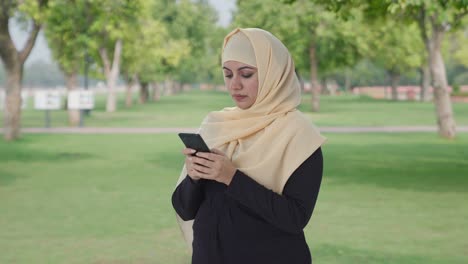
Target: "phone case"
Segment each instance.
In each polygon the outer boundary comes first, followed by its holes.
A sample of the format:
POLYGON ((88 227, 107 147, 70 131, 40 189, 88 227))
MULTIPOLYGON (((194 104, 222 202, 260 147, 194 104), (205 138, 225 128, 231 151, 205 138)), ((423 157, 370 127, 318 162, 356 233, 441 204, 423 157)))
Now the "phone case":
POLYGON ((198 152, 210 152, 209 148, 201 136, 201 135, 193 133, 180 133, 178 134, 181 139, 186 147, 189 148, 194 149, 198 152))

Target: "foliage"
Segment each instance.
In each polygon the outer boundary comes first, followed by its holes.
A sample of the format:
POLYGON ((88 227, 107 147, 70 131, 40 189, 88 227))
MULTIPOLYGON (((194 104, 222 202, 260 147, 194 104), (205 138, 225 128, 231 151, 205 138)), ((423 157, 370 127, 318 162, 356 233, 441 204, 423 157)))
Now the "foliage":
POLYGON ((90 21, 90 16, 88 12, 89 7, 89 3, 85 1, 68 1, 56 0, 50 2, 50 12, 47 18, 47 22, 45 32, 46 37, 53 56, 65 73, 71 73, 79 71, 84 63, 86 52, 92 40, 88 34, 88 29, 90 21))
POLYGON ((107 52, 110 61, 113 61, 115 44, 117 40, 122 40, 125 50, 125 43, 128 39, 128 35, 127 32, 131 32, 134 28, 139 26, 138 22, 138 18, 145 6, 145 0, 136 0, 132 1, 126 0, 97 0, 91 2, 90 9, 90 15, 91 19, 88 33, 91 37, 90 47, 93 52, 94 59, 102 69, 104 67, 102 59, 99 55, 98 52, 100 48, 104 48, 107 52))
MULTIPOLYGON (((217 15, 213 7, 209 5, 207 1, 197 1, 183 0, 181 1, 166 1, 166 7, 153 10, 156 16, 166 23, 171 38, 180 41, 187 41, 189 45, 188 55, 181 58, 180 64, 177 68, 168 66, 168 73, 180 81, 186 83, 193 83, 205 81, 209 81, 219 82, 221 74, 219 63, 219 55, 225 30, 216 25, 217 19, 217 15)), ((182 48, 178 52, 184 52, 182 48)))
POLYGON ((394 20, 384 20, 379 22, 369 25, 368 32, 370 36, 368 40, 370 47, 367 54, 376 64, 380 65, 389 72, 393 74, 400 75, 418 67, 422 64, 422 60, 421 55, 424 50, 424 46, 418 33, 418 27, 414 24, 406 25, 394 20))
POLYGON ((145 1, 141 0, 132 1, 124 0, 115 1, 105 0, 100 1, 94 0, 51 0, 50 7, 50 12, 47 19, 47 23, 46 36, 55 59, 66 73, 76 72, 83 69, 84 61, 93 62, 91 69, 91 75, 99 78, 103 78, 103 63, 99 53, 100 48, 106 48, 111 61, 113 58, 113 51, 115 43, 118 39, 126 41, 127 32, 132 32, 132 29, 138 26, 137 18, 143 9, 145 1), (89 57, 85 58, 87 54, 89 57))
POLYGON ((434 26, 444 28, 445 30, 456 29, 460 27, 464 16, 468 14, 468 0, 453 0, 449 1, 429 0, 424 1, 418 0, 400 0, 394 1, 386 0, 385 5, 390 13, 396 13, 400 12, 404 15, 415 16, 423 7, 434 26))
POLYGON ((465 44, 468 43, 468 17, 465 21, 465 27, 457 31, 453 31, 448 34, 443 44, 444 50, 444 58, 448 58, 452 63, 457 65, 461 65, 465 68, 468 68, 468 45, 465 44))
POLYGON ((468 69, 466 68, 465 68, 462 73, 461 73, 454 78, 452 83, 455 85, 461 86, 459 85, 464 85, 468 84, 468 69))
POLYGON ((23 25, 28 24, 30 20, 32 20, 39 24, 44 23, 48 15, 48 10, 49 0, 26 0, 22 1, 16 0, 11 1, 13 9, 10 9, 11 13, 11 17, 16 17, 19 22, 23 22, 23 25))
POLYGON ((163 21, 153 16, 153 11, 158 5, 154 2, 144 2, 145 6, 140 14, 138 18, 138 26, 135 26, 132 30, 127 32, 125 47, 123 51, 122 71, 130 76, 137 75, 140 81, 145 82, 159 81, 163 79, 166 72, 165 66, 177 67, 182 57, 188 55, 189 51, 189 46, 187 40, 175 40, 170 37, 167 26, 163 21))
POLYGON ((302 75, 308 75, 310 66, 309 49, 311 43, 315 43, 318 60, 318 69, 320 74, 324 77, 338 70, 354 65, 366 48, 366 44, 360 36, 356 33, 358 25, 355 21, 344 21, 339 19, 331 12, 326 11, 324 7, 309 1, 297 1, 291 4, 279 3, 277 1, 269 0, 266 1, 257 0, 253 1, 240 1, 236 15, 234 24, 239 26, 248 27, 259 27, 270 31, 283 41, 290 51, 294 59, 297 68, 302 75))

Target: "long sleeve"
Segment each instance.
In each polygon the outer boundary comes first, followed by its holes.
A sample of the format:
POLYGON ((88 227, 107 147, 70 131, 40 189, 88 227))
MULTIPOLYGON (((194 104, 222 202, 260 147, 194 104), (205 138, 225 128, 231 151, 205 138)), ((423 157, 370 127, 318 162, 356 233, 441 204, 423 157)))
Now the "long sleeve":
POLYGON ((290 177, 284 187, 282 195, 276 193, 261 185, 240 171, 238 170, 232 180, 226 192, 232 198, 251 210, 252 212, 283 231, 290 233, 300 233, 307 224, 312 214, 319 191, 322 177, 323 167, 323 157, 320 147, 306 160, 302 163, 290 177))
POLYGON ((204 198, 203 185, 203 180, 196 181, 192 180, 188 175, 177 187, 172 196, 172 203, 175 210, 180 217, 185 221, 194 219, 201 204, 204 198))

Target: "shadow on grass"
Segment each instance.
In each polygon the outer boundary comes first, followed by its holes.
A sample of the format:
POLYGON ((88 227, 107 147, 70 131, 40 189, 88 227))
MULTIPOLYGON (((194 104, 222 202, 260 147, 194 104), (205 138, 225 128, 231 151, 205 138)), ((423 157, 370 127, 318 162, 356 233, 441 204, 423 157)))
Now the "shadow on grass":
POLYGON ((324 151, 325 161, 325 176, 332 179, 338 184, 370 184, 387 188, 434 192, 468 192, 468 176, 468 146, 462 144, 444 145, 419 143, 406 145, 398 144, 376 144, 360 145, 344 144, 327 146, 324 151), (326 160, 327 156, 333 157, 333 160, 326 160))
POLYGON ((0 163, 11 162, 25 162, 48 161, 74 161, 95 158, 95 155, 89 153, 81 152, 77 152, 72 150, 64 149, 59 151, 55 151, 44 149, 39 149, 29 146, 35 142, 32 137, 25 137, 20 139, 15 142, 5 143, 7 142, 1 142, 0 147, 0 163))
MULTIPOLYGON (((17 146, 14 148, 4 147, 0 148, 0 167, 7 166, 9 165, 10 170, 14 170, 14 166, 23 166, 26 164, 33 162, 75 162, 79 160, 90 159, 96 157, 88 153, 70 152, 52 152, 40 151, 17 146), (8 163, 12 162, 20 162, 21 165, 16 164, 14 165, 8 163)), ((14 183, 17 179, 21 178, 25 178, 27 176, 19 176, 15 174, 10 171, 0 170, 0 186, 5 186, 14 183)))
POLYGON ((438 259, 431 256, 411 255, 390 254, 387 252, 370 251, 366 250, 355 249, 348 247, 339 246, 327 244, 322 244, 313 249, 311 249, 314 262, 321 263, 379 263, 383 264, 387 263, 414 264, 418 264, 422 263, 429 264, 456 263, 463 263, 463 260, 453 259, 438 259))
POLYGON ((74 161, 95 158, 95 156, 91 154, 87 153, 73 152, 50 152, 42 151, 27 149, 16 149, 13 151, 7 152, 3 148, 0 152, 0 164, 4 162, 9 162, 13 161, 24 162, 49 161, 74 161))
POLYGON ((180 152, 176 152, 176 151, 171 152, 167 151, 169 152, 164 152, 164 154, 162 155, 156 155, 150 158, 147 158, 146 161, 147 162, 151 164, 154 164, 160 167, 171 168, 178 168, 182 169, 182 167, 184 163, 184 157, 180 152))
POLYGON ((6 186, 11 184, 15 181, 20 178, 24 178, 27 176, 20 176, 13 173, 2 170, 0 170, 0 186, 6 186))

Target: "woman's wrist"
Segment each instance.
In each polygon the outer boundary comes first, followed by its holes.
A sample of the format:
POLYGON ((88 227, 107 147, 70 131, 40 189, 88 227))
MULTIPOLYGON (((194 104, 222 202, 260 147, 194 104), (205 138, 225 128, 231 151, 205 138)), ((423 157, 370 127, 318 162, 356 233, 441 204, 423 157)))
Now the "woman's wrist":
POLYGON ((187 175, 190 179, 191 180, 196 183, 197 182, 201 179, 200 177, 192 176, 188 174, 187 175))
POLYGON ((230 169, 228 173, 227 171, 225 178, 224 176, 223 183, 228 186, 229 186, 232 181, 233 177, 234 177, 237 170, 236 168, 232 168, 234 169, 230 169))

